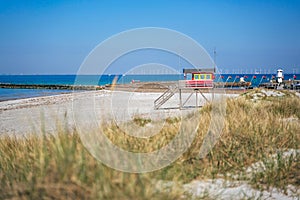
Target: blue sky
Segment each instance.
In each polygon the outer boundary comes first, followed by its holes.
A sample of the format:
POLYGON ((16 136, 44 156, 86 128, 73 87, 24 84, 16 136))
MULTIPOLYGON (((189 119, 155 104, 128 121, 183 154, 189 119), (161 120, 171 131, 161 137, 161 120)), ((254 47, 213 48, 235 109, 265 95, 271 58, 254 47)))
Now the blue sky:
MULTIPOLYGON (((178 1, 156 0, 117 1, 111 0, 89 1, 38 1, 9 0, 0 2, 0 74, 75 74, 79 68, 84 59, 92 49, 102 41, 115 34, 130 29, 144 27, 160 27, 172 29, 183 33, 193 38, 205 48, 209 54, 213 56, 213 48, 217 48, 217 65, 224 71, 232 72, 241 69, 245 72, 257 69, 271 71, 281 67, 287 71, 300 71, 300 1, 276 0, 265 1, 261 0, 243 1, 226 0, 228 1, 209 1, 187 0, 178 1)), ((169 62, 175 64, 178 60, 169 62)))

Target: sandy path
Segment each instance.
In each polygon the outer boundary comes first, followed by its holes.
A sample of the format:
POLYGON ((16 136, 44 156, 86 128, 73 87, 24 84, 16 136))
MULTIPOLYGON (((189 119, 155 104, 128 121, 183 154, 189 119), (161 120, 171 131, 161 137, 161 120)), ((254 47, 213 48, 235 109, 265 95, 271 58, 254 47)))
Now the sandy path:
MULTIPOLYGON (((21 135, 31 133, 39 134, 43 132, 54 133, 60 128, 66 128, 71 129, 76 127, 77 120, 104 120, 113 120, 118 123, 133 119, 134 116, 153 119, 164 119, 170 116, 176 116, 190 112, 189 109, 184 110, 174 109, 166 109, 154 110, 154 100, 159 97, 162 93, 143 93, 137 92, 115 91, 102 90, 100 91, 93 91, 79 92, 71 94, 64 94, 53 96, 43 97, 15 100, 0 102, 0 134, 10 134, 21 135), (81 113, 88 113, 91 115, 81 115, 81 113)), ((163 107, 174 108, 179 106, 179 98, 176 93, 163 107)), ((185 105, 195 105, 195 97, 193 96, 185 105)), ((199 98, 199 105, 203 105, 206 101, 202 98, 199 98)), ((210 100, 211 94, 205 94, 210 100)), ((189 94, 183 94, 185 99, 189 94)))

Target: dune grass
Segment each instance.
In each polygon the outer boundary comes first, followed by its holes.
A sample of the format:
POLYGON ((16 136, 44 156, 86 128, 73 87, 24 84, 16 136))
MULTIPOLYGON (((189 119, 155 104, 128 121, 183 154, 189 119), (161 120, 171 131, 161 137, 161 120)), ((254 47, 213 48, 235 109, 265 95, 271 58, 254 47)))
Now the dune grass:
MULTIPOLYGON (((227 100, 227 112, 224 130, 220 139, 209 154, 205 158, 199 159, 198 154, 210 120, 210 112, 212 108, 210 104, 205 105, 201 110, 200 128, 191 147, 178 160, 167 167, 154 172, 143 174, 135 174, 120 172, 105 166, 92 157, 82 144, 76 130, 71 131, 59 126, 56 135, 43 134, 39 136, 33 134, 25 138, 3 136, 0 140, 0 199, 22 198, 27 199, 144 199, 175 199, 190 198, 189 194, 175 186, 165 190, 158 188, 156 183, 160 180, 173 181, 178 184, 187 183, 196 179, 219 178, 249 181, 254 187, 262 190, 271 187, 275 187, 285 190, 288 184, 300 187, 299 153, 284 157, 284 152, 292 149, 299 150, 300 140, 300 99, 292 94, 284 97, 266 97, 258 101, 252 101, 249 93, 237 98, 227 100), (256 162, 261 162, 261 169, 248 170, 256 162)), ((165 145, 172 139, 177 132, 180 121, 176 118, 169 118, 158 135, 145 139, 137 139, 122 133, 120 129, 113 125, 106 127, 106 134, 112 142, 132 151, 138 151, 142 149, 152 151, 165 145)), ((146 119, 137 118, 132 123, 142 126, 153 122, 146 119)), ((205 200, 210 198, 206 195, 205 200)))

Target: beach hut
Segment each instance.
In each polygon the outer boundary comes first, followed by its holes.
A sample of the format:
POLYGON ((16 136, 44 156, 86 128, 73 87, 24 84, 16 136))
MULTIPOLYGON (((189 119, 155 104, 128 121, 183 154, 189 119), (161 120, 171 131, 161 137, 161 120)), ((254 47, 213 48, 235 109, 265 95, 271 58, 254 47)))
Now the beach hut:
POLYGON ((201 94, 204 99, 208 101, 208 100, 203 94, 201 90, 202 89, 212 89, 214 86, 213 81, 215 77, 214 75, 215 71, 215 68, 205 69, 204 68, 200 69, 192 68, 194 69, 183 69, 184 79, 185 80, 179 80, 177 84, 172 85, 160 96, 154 101, 154 108, 157 109, 159 108, 172 97, 175 93, 179 92, 179 107, 180 109, 184 107, 184 106, 194 93, 195 95, 196 93, 196 107, 198 107, 198 94, 201 94), (185 91, 185 93, 190 93, 185 101, 183 101, 182 92, 183 91, 185 91))
POLYGON ((182 88, 197 88, 213 88, 213 81, 215 77, 214 75, 215 71, 215 69, 183 69, 183 71, 185 79, 184 81, 180 81, 179 87, 182 88), (190 74, 192 75, 190 80, 186 80, 186 76, 187 78, 189 73, 190 74))

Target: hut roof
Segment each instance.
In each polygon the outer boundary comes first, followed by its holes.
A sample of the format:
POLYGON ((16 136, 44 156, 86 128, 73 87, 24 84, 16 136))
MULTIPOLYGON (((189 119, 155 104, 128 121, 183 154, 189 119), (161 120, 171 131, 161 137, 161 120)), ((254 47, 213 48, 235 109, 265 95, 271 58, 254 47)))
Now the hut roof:
POLYGON ((210 72, 215 73, 215 68, 195 68, 185 69, 184 67, 183 72, 183 73, 188 74, 186 73, 190 73, 205 72, 210 72))

